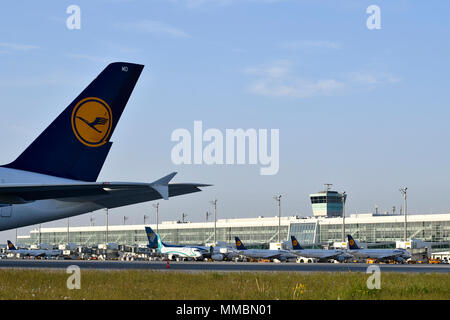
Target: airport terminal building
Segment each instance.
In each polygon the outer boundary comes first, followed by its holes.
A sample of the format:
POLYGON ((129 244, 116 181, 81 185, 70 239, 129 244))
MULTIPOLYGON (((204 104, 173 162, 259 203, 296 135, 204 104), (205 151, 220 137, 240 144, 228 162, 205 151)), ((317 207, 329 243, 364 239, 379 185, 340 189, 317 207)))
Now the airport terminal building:
MULTIPOLYGON (((96 245, 100 243, 113 242, 122 245, 147 245, 147 240, 144 225, 116 225, 112 226, 97 226, 46 228, 32 230, 29 235, 18 237, 18 244, 27 246, 40 243, 56 245, 69 242, 81 245, 96 245)), ((404 233, 404 216, 396 215, 354 214, 345 218, 345 233, 351 233, 357 241, 391 247, 395 246, 395 241, 403 241, 404 233)), ((326 246, 342 240, 342 217, 309 217, 289 216, 280 218, 280 237, 282 241, 290 239, 290 235, 296 236, 300 244, 308 246, 314 244, 326 246)), ((278 217, 260 217, 240 219, 219 219, 216 224, 216 241, 222 241, 233 244, 236 235, 248 246, 268 247, 270 242, 277 242, 279 221, 278 217)), ((450 248, 450 214, 428 214, 424 215, 408 215, 407 239, 419 239, 427 242, 431 242, 433 251, 437 251, 450 248)), ((214 222, 201 223, 172 221, 159 223, 158 230, 164 242, 178 244, 201 244, 214 242, 214 222)), ((156 231, 157 225, 149 225, 156 231)))

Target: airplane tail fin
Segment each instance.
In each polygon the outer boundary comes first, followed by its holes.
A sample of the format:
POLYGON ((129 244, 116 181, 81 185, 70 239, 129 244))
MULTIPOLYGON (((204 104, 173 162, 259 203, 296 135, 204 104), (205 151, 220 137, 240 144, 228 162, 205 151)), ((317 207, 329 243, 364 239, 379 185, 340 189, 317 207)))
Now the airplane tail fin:
POLYGON ((246 250, 246 248, 239 238, 240 237, 235 237, 236 247, 239 250, 246 250))
POLYGON ((34 141, 15 161, 4 166, 9 168, 28 171, 65 178, 92 182, 96 181, 112 144, 110 139, 144 66, 130 63, 116 62, 108 65, 80 94, 34 141))
POLYGON ((300 245, 295 236, 291 236, 291 240, 293 248, 293 250, 303 250, 303 249, 300 245))
POLYGON ((356 242, 351 235, 347 235, 348 239, 349 247, 351 250, 360 249, 356 243, 356 242))
POLYGON ((13 243, 9 240, 7 240, 8 251, 9 250, 17 250, 13 243))
POLYGON ((149 243, 148 246, 150 248, 158 248, 158 240, 157 236, 153 230, 149 227, 145 227, 146 232, 149 243))
POLYGON ((163 243, 159 234, 156 234, 157 240, 157 247, 160 252, 161 252, 161 249, 165 247, 164 243, 163 243))

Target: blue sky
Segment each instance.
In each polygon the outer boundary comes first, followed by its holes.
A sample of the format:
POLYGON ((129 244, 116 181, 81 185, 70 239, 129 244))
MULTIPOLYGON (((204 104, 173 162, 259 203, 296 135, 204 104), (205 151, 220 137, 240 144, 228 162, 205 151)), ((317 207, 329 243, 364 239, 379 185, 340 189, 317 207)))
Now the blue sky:
MULTIPOLYGON (((282 215, 311 215, 308 194, 323 189, 323 183, 332 183, 338 191, 348 191, 348 213, 372 211, 376 203, 383 212, 401 204, 400 186, 408 186, 409 212, 414 213, 448 213, 449 137, 448 85, 450 46, 449 2, 441 1, 424 2, 410 1, 215 0, 99 0, 95 1, 16 1, 0 4, 0 91, 2 99, 2 116, 0 120, 1 163, 11 162, 73 99, 109 62, 126 61, 145 64, 145 68, 112 139, 114 144, 99 178, 103 181, 152 181, 173 171, 179 171, 176 182, 201 182, 215 184, 201 193, 160 201, 161 220, 179 220, 183 211, 191 221, 204 221, 206 210, 212 210, 209 200, 218 197, 218 218, 273 216, 277 210, 273 195, 282 194, 282 215), (276 176, 259 176, 259 165, 173 165, 169 154, 175 143, 170 140, 171 132, 179 127, 193 130, 193 120, 202 120, 204 128, 231 129, 280 129, 280 170, 276 176), (381 30, 368 30, 366 9, 371 3, 381 7, 381 30), (81 9, 81 30, 68 30, 66 7, 76 3, 81 9)), ((128 223, 142 223, 144 213, 154 222, 154 210, 149 203, 111 210, 111 223, 121 223, 124 215, 129 217, 128 223)), ((91 214, 73 218, 73 224, 88 225, 91 214)), ((104 213, 93 213, 97 224, 104 223, 104 213)), ((64 226, 66 221, 55 221, 43 226, 64 226)), ((12 237, 13 231, 1 232, 0 238, 12 237)), ((30 228, 21 228, 18 234, 26 234, 30 228)))

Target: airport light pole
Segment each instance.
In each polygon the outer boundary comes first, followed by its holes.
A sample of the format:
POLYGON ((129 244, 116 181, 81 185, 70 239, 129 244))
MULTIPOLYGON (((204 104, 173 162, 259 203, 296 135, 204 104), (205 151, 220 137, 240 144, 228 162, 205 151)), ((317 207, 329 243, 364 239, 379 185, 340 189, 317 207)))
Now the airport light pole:
POLYGON ((69 243, 69 232, 70 220, 69 219, 71 218, 67 218, 67 243, 69 243))
POLYGON ((215 245, 217 240, 216 237, 216 228, 217 214, 216 216, 217 210, 217 199, 214 199, 214 200, 210 202, 214 207, 214 243, 215 245))
POLYGON ((144 226, 146 223, 146 219, 147 221, 148 216, 144 214, 143 219, 144 226))
POLYGON ((159 212, 159 202, 157 202, 153 204, 153 207, 156 208, 156 233, 159 234, 158 226, 159 224, 159 216, 158 218, 159 212))
POLYGON ((404 240, 406 243, 407 239, 407 187, 404 187, 399 189, 399 191, 403 194, 404 200, 404 240))
POLYGON ((281 229, 281 195, 276 195, 278 196, 274 196, 274 198, 278 203, 278 236, 278 243, 282 242, 281 241, 281 233, 280 235, 281 229))
POLYGON ((93 216, 91 216, 90 219, 90 226, 94 226, 94 220, 95 220, 93 216))
POLYGON ((182 223, 186 222, 185 221, 185 219, 184 221, 185 217, 187 217, 187 214, 183 213, 182 214, 182 223))
POLYGON ((109 218, 108 220, 109 216, 109 213, 108 208, 105 208, 106 212, 106 245, 108 242, 108 234, 109 220, 108 222, 109 218))
POLYGON ((123 225, 125 225, 127 220, 129 219, 127 218, 129 217, 125 216, 123 218, 123 225))
POLYGON ((38 248, 40 246, 41 240, 41 224, 39 224, 39 231, 38 244, 38 248))
POLYGON ((342 237, 341 235, 342 242, 345 242, 345 206, 346 196, 346 192, 344 191, 341 196, 343 209, 342 214, 342 237))
POLYGON ((208 222, 208 220, 209 216, 213 213, 211 213, 207 211, 205 215, 206 217, 206 222, 208 222))

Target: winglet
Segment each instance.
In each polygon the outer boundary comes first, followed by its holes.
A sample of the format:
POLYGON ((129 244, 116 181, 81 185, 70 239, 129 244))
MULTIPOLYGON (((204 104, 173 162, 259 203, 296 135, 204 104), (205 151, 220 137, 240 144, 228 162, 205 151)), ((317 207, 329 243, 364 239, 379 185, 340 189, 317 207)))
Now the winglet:
POLYGON ((163 198, 163 199, 168 200, 169 196, 169 189, 168 184, 173 178, 177 173, 178 172, 172 172, 172 173, 150 184, 152 188, 156 190, 163 198))

